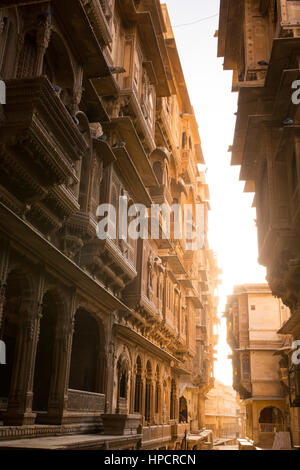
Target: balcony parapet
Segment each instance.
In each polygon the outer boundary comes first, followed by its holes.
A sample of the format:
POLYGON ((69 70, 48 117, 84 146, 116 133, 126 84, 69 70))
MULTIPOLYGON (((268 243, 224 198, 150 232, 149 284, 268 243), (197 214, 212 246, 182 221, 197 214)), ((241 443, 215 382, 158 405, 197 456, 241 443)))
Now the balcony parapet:
POLYGON ((169 442, 172 438, 172 426, 170 425, 159 425, 161 426, 156 426, 144 427, 143 430, 143 443, 145 446, 157 443, 169 442))
POLYGON ((85 412, 93 412, 104 413, 105 407, 105 395, 101 394, 75 390, 69 389, 68 392, 68 406, 67 404, 68 411, 85 412))
POLYGON ((84 8, 91 23, 94 29, 94 31, 101 45, 109 45, 112 41, 111 21, 113 14, 111 6, 109 0, 82 0, 83 2, 84 8))

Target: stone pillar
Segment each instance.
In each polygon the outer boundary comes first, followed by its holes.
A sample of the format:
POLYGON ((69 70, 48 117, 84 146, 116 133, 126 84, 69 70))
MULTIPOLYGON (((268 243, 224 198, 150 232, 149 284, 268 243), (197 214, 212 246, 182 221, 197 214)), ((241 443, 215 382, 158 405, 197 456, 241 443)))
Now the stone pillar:
POLYGON ((154 390, 154 387, 153 380, 151 380, 150 385, 150 422, 151 426, 155 424, 154 422, 155 408, 154 390))
POLYGON ((179 399, 177 389, 176 387, 175 400, 175 407, 174 418, 177 422, 178 424, 179 420, 179 399))
POLYGON ((135 411, 135 402, 136 384, 136 365, 135 367, 132 374, 131 375, 131 391, 129 405, 129 414, 133 414, 135 411))
POLYGON ((109 348, 107 356, 107 365, 106 363, 107 372, 106 377, 107 379, 105 391, 106 398, 105 407, 105 413, 108 414, 112 414, 113 406, 114 379, 115 363, 116 360, 115 349, 114 345, 111 341, 109 348))
POLYGON ((144 426, 146 423, 145 415, 146 407, 145 408, 146 402, 146 397, 147 381, 146 377, 144 373, 141 374, 142 388, 142 406, 141 404, 142 422, 144 426))
POLYGON ((53 373, 50 390, 47 416, 42 418, 44 424, 48 424, 59 425, 67 422, 68 414, 67 410, 68 394, 68 390, 73 337, 75 316, 77 309, 76 292, 74 292, 71 299, 70 308, 65 317, 58 321, 54 348, 52 369, 53 373))
POLYGON ((21 426, 34 424, 36 415, 32 413, 33 391, 33 385, 35 365, 36 353, 39 335, 40 320, 42 316, 42 302, 44 287, 44 273, 39 276, 38 284, 34 299, 24 302, 23 308, 20 312, 20 329, 17 339, 14 366, 12 374, 11 385, 7 411, 4 417, 4 425, 10 425, 21 426))

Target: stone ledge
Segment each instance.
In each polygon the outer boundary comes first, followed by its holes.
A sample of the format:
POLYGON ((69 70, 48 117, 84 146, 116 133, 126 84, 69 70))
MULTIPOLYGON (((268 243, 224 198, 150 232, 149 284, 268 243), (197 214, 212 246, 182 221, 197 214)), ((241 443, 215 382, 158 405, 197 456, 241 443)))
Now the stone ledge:
POLYGON ((97 425, 93 424, 81 423, 83 424, 73 425, 52 426, 44 425, 20 426, 0 426, 0 441, 8 440, 12 440, 16 438, 33 438, 40 437, 57 436, 75 434, 98 433, 102 430, 102 426, 97 425))

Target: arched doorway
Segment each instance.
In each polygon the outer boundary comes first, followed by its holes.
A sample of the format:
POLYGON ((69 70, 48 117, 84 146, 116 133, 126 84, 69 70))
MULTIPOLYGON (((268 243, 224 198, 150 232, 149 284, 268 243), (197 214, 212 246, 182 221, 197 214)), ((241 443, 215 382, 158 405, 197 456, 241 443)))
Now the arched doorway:
POLYGON ((99 393, 104 393, 104 387, 105 362, 104 351, 104 332, 96 318, 81 308, 76 314, 75 319, 75 326, 73 338, 71 361, 70 371, 69 388, 75 390, 99 393))
POLYGON ((162 163, 159 161, 155 161, 153 165, 153 169, 157 179, 160 185, 164 184, 163 183, 163 170, 162 163))
POLYGON ((119 358, 117 365, 117 378, 118 382, 117 397, 117 404, 116 413, 125 415, 128 414, 128 409, 129 387, 129 368, 130 370, 129 361, 127 356, 124 352, 119 358))
POLYGON ((51 34, 49 45, 44 58, 43 69, 43 75, 47 76, 52 85, 57 87, 58 93, 62 101, 73 116, 75 110, 73 108, 73 95, 75 83, 75 76, 69 53, 63 40, 57 32, 53 30, 51 34))
POLYGON ((187 401, 185 397, 181 397, 180 399, 179 406, 179 417, 180 423, 188 423, 188 408, 187 401))
POLYGON ((266 407, 261 411, 259 421, 260 432, 267 433, 271 433, 283 431, 284 424, 284 420, 283 415, 280 409, 276 407, 266 407))
POLYGON ((49 292, 44 295, 43 302, 43 310, 40 325, 40 334, 37 348, 34 381, 33 411, 40 412, 47 412, 51 386, 53 363, 54 347, 56 339, 56 333, 59 311, 57 296, 53 292, 49 292))

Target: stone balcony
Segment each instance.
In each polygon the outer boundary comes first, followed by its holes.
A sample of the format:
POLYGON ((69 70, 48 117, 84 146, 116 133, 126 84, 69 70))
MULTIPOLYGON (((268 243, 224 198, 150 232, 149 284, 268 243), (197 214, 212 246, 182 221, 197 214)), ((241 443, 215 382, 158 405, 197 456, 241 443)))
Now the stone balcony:
POLYGON ((141 415, 137 414, 104 414, 102 416, 104 427, 104 433, 111 436, 118 435, 138 435, 140 432, 142 419, 141 415))
POLYGON ((6 154, 21 149, 23 154, 28 156, 27 165, 23 164, 24 168, 24 173, 29 172, 39 181, 41 186, 45 187, 60 184, 69 184, 70 180, 77 184, 75 167, 74 163, 82 157, 88 148, 85 140, 59 97, 46 77, 7 81, 7 104, 5 110, 5 119, 1 131, 1 150, 6 154))
POLYGON ((182 165, 182 172, 183 178, 186 184, 190 184, 194 182, 197 177, 199 172, 198 171, 197 167, 194 161, 194 156, 192 152, 193 151, 187 150, 182 153, 182 159, 181 157, 182 165))
POLYGON ((96 238, 89 242, 82 248, 81 257, 81 265, 89 270, 96 278, 99 277, 116 293, 120 293, 137 275, 136 267, 133 260, 135 255, 128 248, 128 252, 121 251, 120 247, 116 241, 111 239, 103 240, 96 238))
POLYGON ((35 225, 44 233, 52 233, 58 230, 66 219, 79 210, 77 190, 79 183, 79 160, 86 153, 87 145, 76 124, 46 77, 37 78, 7 81, 7 104, 5 108, 5 118, 0 131, 1 143, 0 147, 1 163, 0 195, 2 202, 35 225))
POLYGON ((169 189, 166 185, 161 185, 159 186, 150 188, 150 194, 154 202, 155 203, 160 205, 163 204, 167 204, 172 207, 172 203, 173 199, 169 189))

